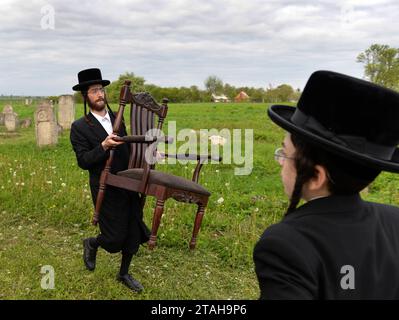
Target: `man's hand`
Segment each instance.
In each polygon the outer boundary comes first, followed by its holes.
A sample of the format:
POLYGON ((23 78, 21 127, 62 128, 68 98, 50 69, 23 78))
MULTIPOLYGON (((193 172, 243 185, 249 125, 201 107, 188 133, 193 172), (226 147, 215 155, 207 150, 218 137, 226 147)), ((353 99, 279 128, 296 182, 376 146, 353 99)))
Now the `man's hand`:
POLYGON ((113 147, 115 147, 119 145, 125 143, 122 141, 118 142, 113 140, 114 137, 116 137, 116 135, 112 133, 113 134, 108 135, 106 139, 101 143, 102 146, 105 151, 113 147))

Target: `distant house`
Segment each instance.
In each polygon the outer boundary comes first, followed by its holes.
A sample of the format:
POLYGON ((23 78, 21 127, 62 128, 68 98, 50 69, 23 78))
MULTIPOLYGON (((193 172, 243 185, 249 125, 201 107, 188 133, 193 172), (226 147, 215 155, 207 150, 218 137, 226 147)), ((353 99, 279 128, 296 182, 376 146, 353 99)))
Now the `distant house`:
POLYGON ((243 91, 241 91, 234 99, 235 102, 244 102, 249 100, 251 98, 243 91))
POLYGON ((224 95, 218 95, 212 94, 211 97, 212 101, 215 102, 229 102, 229 99, 224 95))

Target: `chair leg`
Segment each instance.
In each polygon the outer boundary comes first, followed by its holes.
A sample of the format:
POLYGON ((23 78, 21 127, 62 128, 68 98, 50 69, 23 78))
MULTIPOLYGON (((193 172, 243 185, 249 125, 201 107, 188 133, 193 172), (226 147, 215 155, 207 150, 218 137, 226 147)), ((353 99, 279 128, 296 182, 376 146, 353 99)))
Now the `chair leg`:
POLYGON ((202 221, 205 210, 205 205, 200 204, 198 207, 198 211, 197 211, 195 220, 194 225, 192 237, 190 242, 189 247, 192 250, 194 250, 196 245, 196 241, 197 237, 202 221))
POLYGON ((164 208, 164 200, 157 199, 156 206, 153 217, 151 234, 149 242, 149 249, 151 249, 151 250, 155 247, 156 243, 157 235, 158 228, 160 223, 164 208))

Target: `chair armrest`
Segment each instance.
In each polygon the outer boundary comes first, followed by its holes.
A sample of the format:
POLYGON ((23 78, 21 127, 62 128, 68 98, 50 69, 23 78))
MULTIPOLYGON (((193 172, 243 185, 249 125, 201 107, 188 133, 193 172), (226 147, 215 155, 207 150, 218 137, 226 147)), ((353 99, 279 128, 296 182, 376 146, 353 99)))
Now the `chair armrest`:
POLYGON ((113 140, 128 143, 152 143, 156 141, 161 142, 167 143, 168 144, 173 143, 173 138, 171 137, 166 136, 158 137, 153 137, 142 135, 129 135, 121 137, 118 136, 113 138, 113 140))
POLYGON ((206 160, 212 160, 220 162, 222 161, 222 157, 215 157, 211 155, 205 155, 187 154, 189 153, 183 154, 173 154, 173 155, 165 153, 159 153, 160 156, 166 158, 174 158, 184 160, 196 160, 198 161, 195 169, 193 175, 192 180, 196 183, 198 183, 200 171, 203 165, 206 160))
POLYGON ((167 144, 171 144, 175 142, 174 141, 173 137, 167 136, 161 136, 157 138, 157 141, 162 142, 167 144))
POLYGON ((118 136, 113 138, 113 140, 120 142, 131 143, 154 143, 152 142, 156 141, 156 137, 147 137, 143 135, 128 135, 126 136, 120 137, 118 136))

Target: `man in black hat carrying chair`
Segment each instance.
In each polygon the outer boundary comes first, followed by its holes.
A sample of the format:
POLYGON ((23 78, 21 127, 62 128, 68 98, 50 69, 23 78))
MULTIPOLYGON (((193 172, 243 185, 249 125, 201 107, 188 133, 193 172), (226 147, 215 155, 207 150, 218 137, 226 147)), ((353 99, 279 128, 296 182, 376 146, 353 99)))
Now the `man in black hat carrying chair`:
MULTIPOLYGON (((111 173, 127 169, 130 150, 127 145, 114 140, 113 127, 115 117, 107 102, 104 89, 110 82, 102 79, 101 71, 95 68, 84 70, 78 73, 79 83, 72 88, 76 91, 81 91, 84 101, 84 116, 73 123, 71 129, 70 138, 79 166, 83 169, 89 171, 91 193, 94 206, 95 205, 98 192, 100 175, 103 170, 111 148, 115 148, 115 156, 111 169, 111 173), (88 114, 85 105, 89 105, 90 112, 88 114)), ((129 267, 133 256, 138 250, 140 244, 149 241, 149 231, 142 219, 142 212, 138 194, 114 187, 108 185, 99 216, 100 234, 96 237, 88 238, 83 241, 83 258, 86 268, 91 271, 95 270, 97 249, 101 247, 111 253, 122 252, 122 260, 117 279, 135 292, 142 292, 143 286, 128 273, 129 267)), ((123 125, 118 135, 122 136, 126 135, 126 129, 123 125)))
POLYGON ((287 131, 282 147, 276 150, 275 157, 281 165, 281 176, 285 192, 290 200, 288 209, 282 221, 266 229, 254 249, 255 268, 259 283, 261 299, 399 299, 399 208, 392 206, 363 201, 358 193, 374 180, 382 170, 399 173, 399 93, 353 77, 329 71, 317 71, 309 78, 296 108, 282 105, 271 106, 267 112, 272 121, 287 131), (307 202, 296 208, 301 199, 307 202))

